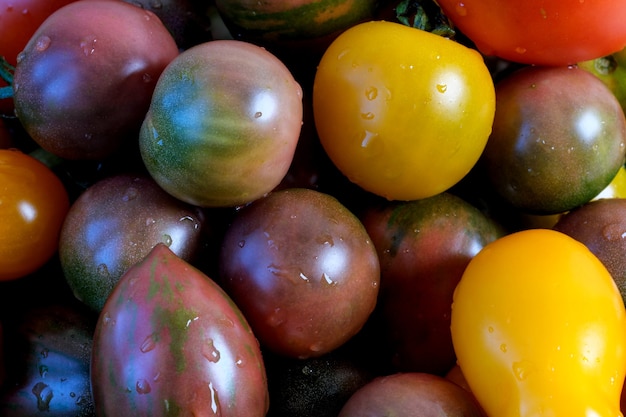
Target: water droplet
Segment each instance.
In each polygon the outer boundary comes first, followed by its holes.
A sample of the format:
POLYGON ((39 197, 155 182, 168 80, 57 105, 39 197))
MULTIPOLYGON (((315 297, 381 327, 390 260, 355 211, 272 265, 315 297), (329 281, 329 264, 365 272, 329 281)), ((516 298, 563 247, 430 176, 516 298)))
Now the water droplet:
POLYGON ((51 41, 50 37, 44 35, 44 36, 39 37, 36 42, 35 47, 36 51, 42 52, 46 50, 50 46, 51 42, 51 41))
POLYGON ((602 234, 604 238, 608 241, 618 241, 626 238, 626 231, 623 224, 617 223, 612 223, 605 226, 602 230, 602 234))
POLYGON ((146 353, 153 350, 156 346, 156 335, 153 333, 145 338, 140 347, 140 351, 143 353, 146 353))
POLYGON ((209 385, 209 389, 211 393, 211 409, 215 415, 221 415, 221 411, 220 409, 218 393, 213 386, 212 382, 210 382, 209 385))
POLYGON ((326 233, 326 234, 321 235, 316 238, 316 242, 322 245, 328 245, 331 247, 335 246, 334 245, 334 241, 332 236, 331 235, 326 233))
POLYGON ((245 240, 240 240, 238 243, 238 247, 240 248, 244 248, 245 246, 245 242, 246 244, 245 240))
POLYGON ((286 318, 285 312, 279 307, 276 307, 273 312, 268 318, 267 323, 272 327, 277 327, 285 322, 286 318))
POLYGON ((106 326, 114 326, 116 323, 116 321, 111 317, 109 312, 105 312, 102 316, 103 325, 106 326))
POLYGON ((372 86, 371 86, 367 88, 366 87, 365 94, 366 98, 371 101, 375 100, 377 98, 378 94, 378 90, 376 87, 372 86))
POLYGON ((456 13, 460 16, 467 16, 467 10, 466 5, 462 2, 458 2, 455 8, 456 13))
POLYGON ((85 56, 89 56, 94 54, 96 49, 95 46, 96 48, 97 39, 93 37, 87 37, 89 38, 84 38, 80 43, 80 47, 82 50, 85 56))
POLYGON ((136 383, 135 389, 138 394, 147 394, 151 392, 151 387, 149 383, 144 379, 138 379, 136 383))
POLYGON ((47 348, 43 348, 40 353, 41 358, 45 359, 46 358, 48 357, 49 353, 49 349, 47 348))
POLYGON ((211 362, 214 363, 218 362, 220 358, 220 353, 214 345, 214 343, 213 339, 208 339, 202 348, 202 353, 205 358, 211 362))
POLYGON ((301 271, 299 274, 300 279, 301 279, 306 282, 310 282, 310 279, 304 274, 305 273, 301 271))
POLYGON ((262 117, 262 112, 258 111, 256 113, 255 111, 254 118, 256 118, 257 119, 262 117))
POLYGON ((488 327, 488 332, 491 333, 495 332, 494 331, 494 328, 491 326, 488 327))
POLYGON ((525 380, 528 376, 529 372, 528 365, 525 361, 517 361, 519 362, 514 362, 512 365, 512 369, 514 374, 517 379, 521 381, 525 380))
POLYGON ((337 56, 337 60, 340 60, 346 56, 350 51, 350 49, 343 49, 337 56))
POLYGON ((138 190, 137 189, 133 187, 129 187, 126 191, 122 197, 122 200, 126 202, 130 201, 136 198, 138 194, 138 190))
POLYGON ((150 83, 152 80, 152 76, 148 73, 144 73, 142 76, 142 81, 145 83, 150 83))
POLYGON ((371 112, 364 112, 366 113, 361 113, 361 118, 363 118, 365 120, 371 120, 375 118, 375 115, 371 112))
POLYGON ((171 236, 168 234, 163 234, 162 237, 162 241, 165 245, 169 247, 171 246, 173 241, 171 236))
POLYGON ((508 352, 507 351, 507 345, 504 343, 503 342, 500 346, 500 350, 504 353, 508 352))
POLYGON ((329 286, 333 286, 333 287, 338 285, 338 282, 332 279, 328 274, 324 273, 323 272, 321 282, 324 283, 328 284, 329 286))
POLYGON ((146 217, 145 225, 148 226, 154 225, 156 222, 155 218, 149 217, 147 219, 146 217))
POLYGON ((445 84, 437 84, 436 87, 437 91, 439 91, 441 93, 445 93, 447 90, 447 85, 445 84))
POLYGON ((375 157, 379 155, 382 151, 382 144, 379 138, 378 134, 366 130, 362 132, 361 141, 360 139, 361 147, 365 153, 366 152, 368 157, 375 157))
POLYGON ((44 365, 40 365, 38 368, 40 376, 43 377, 45 377, 47 374, 49 369, 48 366, 44 365))
POLYGON ((163 6, 163 2, 162 4, 161 0, 150 0, 149 4, 151 5, 149 6, 155 9, 161 9, 163 6))
POLYGON ((38 382, 32 387, 31 391, 35 396, 37 400, 37 409, 40 411, 49 411, 50 400, 51 401, 53 397, 53 392, 51 388, 46 384, 42 382, 38 382))
POLYGON ((110 276, 109 269, 108 271, 108 266, 104 263, 97 265, 96 271, 99 276, 105 278, 109 278, 110 276))
POLYGON ((318 342, 309 346, 309 350, 312 352, 318 353, 318 352, 322 351, 323 347, 323 346, 322 342, 318 342))
POLYGON ((238 368, 243 368, 245 364, 245 362, 244 358, 238 355, 236 358, 235 363, 238 368))
POLYGON ((515 52, 517 52, 519 54, 524 54, 527 50, 526 48, 519 46, 515 48, 515 52))

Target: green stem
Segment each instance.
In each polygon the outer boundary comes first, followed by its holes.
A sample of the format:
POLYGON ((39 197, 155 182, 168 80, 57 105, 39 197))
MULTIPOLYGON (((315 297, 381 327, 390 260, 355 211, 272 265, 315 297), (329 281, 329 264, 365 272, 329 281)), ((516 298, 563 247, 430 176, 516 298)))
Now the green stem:
POLYGON ((0 87, 0 100, 9 98, 13 97, 13 89, 12 84, 14 79, 13 76, 15 67, 10 64, 3 56, 0 56, 0 78, 5 81, 9 85, 4 87, 0 87))
POLYGON ((456 33, 451 22, 443 12, 435 0, 402 0, 396 7, 396 16, 399 22, 407 26, 430 32, 434 34, 448 38, 453 38, 456 33))

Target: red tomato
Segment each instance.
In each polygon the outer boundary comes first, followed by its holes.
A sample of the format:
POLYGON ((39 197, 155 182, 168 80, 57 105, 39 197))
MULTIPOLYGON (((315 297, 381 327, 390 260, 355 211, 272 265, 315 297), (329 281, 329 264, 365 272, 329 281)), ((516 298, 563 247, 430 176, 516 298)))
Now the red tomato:
POLYGON ((60 230, 69 207, 69 200, 67 192, 59 178, 47 167, 36 159, 19 151, 5 149, 0 151, 0 220, 0 281, 21 278, 37 270, 51 258, 57 249, 60 230))
POLYGON ((605 56, 623 49, 626 44, 626 4, 621 0, 527 0, 523 1, 503 0, 438 0, 439 4, 445 13, 458 29, 474 42, 480 51, 487 55, 493 55, 516 62, 549 65, 564 65, 605 56))

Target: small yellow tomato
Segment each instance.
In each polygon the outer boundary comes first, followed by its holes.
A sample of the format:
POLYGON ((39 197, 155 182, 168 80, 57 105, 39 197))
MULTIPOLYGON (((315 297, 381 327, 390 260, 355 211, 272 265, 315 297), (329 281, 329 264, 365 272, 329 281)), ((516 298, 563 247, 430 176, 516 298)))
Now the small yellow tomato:
POLYGON ((532 229, 510 234, 489 244, 471 260, 455 291, 451 319, 451 331, 459 365, 476 398, 490 417, 620 417, 620 395, 626 371, 626 312, 619 292, 607 269, 585 246, 565 234, 549 229, 532 229))
POLYGON ((484 148, 490 133, 495 112, 495 90, 490 73, 481 55, 476 51, 450 39, 393 22, 371 21, 353 26, 336 38, 325 52, 316 71, 313 88, 313 105, 315 125, 325 151, 340 171, 352 181, 366 190, 392 200, 411 200, 429 197, 446 190, 463 178, 476 163, 484 148))

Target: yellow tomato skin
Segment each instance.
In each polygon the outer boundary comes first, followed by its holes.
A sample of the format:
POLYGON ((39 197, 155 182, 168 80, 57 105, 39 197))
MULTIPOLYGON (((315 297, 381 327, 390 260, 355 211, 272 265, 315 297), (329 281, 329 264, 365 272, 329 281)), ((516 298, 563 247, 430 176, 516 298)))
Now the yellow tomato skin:
POLYGON ((489 417, 621 417, 619 400, 626 370, 626 313, 619 293, 608 271, 585 246, 564 234, 550 229, 533 229, 510 234, 489 244, 471 260, 455 291, 451 319, 451 331, 458 362, 471 389, 489 417))
POLYGON ((410 200, 429 197, 446 190, 458 182, 476 163, 486 144, 495 114, 495 90, 491 76, 480 54, 452 40, 393 22, 371 21, 353 26, 336 38, 323 55, 315 75, 313 90, 314 121, 322 144, 330 158, 344 175, 362 188, 391 200, 410 200))

